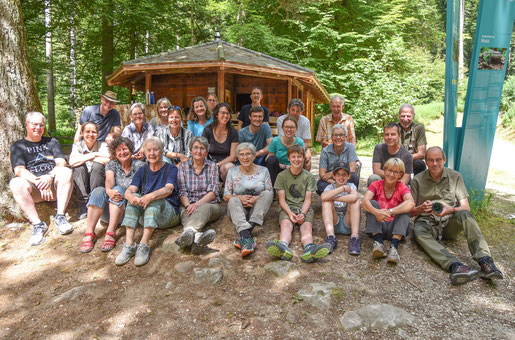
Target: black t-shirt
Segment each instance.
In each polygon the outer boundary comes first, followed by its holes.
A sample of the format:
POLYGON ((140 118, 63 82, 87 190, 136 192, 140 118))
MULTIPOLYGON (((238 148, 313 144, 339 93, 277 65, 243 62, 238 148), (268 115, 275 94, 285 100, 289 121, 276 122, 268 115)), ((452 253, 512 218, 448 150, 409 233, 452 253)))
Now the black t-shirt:
POLYGON ((381 163, 381 169, 382 169, 387 160, 391 158, 400 158, 404 162, 405 168, 405 173, 409 174, 413 173, 413 159, 411 153, 404 148, 402 146, 397 153, 393 155, 388 152, 387 146, 384 142, 376 145, 374 149, 372 163, 381 163))
POLYGON ((23 166, 33 174, 38 177, 48 173, 56 166, 55 159, 60 158, 64 159, 65 156, 58 141, 54 138, 46 137, 42 137, 41 142, 32 142, 25 139, 21 139, 13 144, 10 149, 10 156, 13 172, 15 167, 19 166, 23 166))
POLYGON ((203 132, 202 136, 208 140, 209 144, 209 148, 208 153, 209 159, 215 162, 219 162, 226 158, 230 155, 231 147, 231 143, 239 143, 239 135, 237 130, 231 126, 227 137, 225 141, 221 143, 218 143, 215 138, 212 128, 212 123, 211 125, 206 126, 203 132))
MULTIPOLYGON (((243 128, 250 125, 250 110, 253 106, 251 104, 247 104, 242 107, 239 114, 237 118, 238 120, 243 122, 243 128)), ((263 122, 269 122, 269 112, 267 108, 263 106, 260 106, 263 108, 264 112, 263 122)))

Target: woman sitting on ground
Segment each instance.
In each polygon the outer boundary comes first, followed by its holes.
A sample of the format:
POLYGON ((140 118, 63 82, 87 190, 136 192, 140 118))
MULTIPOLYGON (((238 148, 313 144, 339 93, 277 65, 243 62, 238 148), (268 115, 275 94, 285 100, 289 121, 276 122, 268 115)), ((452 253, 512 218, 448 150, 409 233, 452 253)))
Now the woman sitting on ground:
POLYGON ((82 124, 80 134, 82 139, 73 145, 69 160, 73 173, 73 177, 75 188, 75 194, 78 198, 79 202, 79 219, 85 219, 87 216, 87 205, 90 193, 97 187, 104 186, 105 182, 105 165, 109 160, 109 153, 107 143, 97 141, 98 133, 98 126, 92 122, 87 122, 82 124))
POLYGON ((187 128, 195 136, 202 136, 203 131, 205 127, 213 122, 212 113, 208 108, 206 101, 203 97, 197 97, 192 100, 188 115, 187 128))
POLYGON ((233 162, 236 160, 236 148, 239 142, 239 138, 238 131, 232 126, 231 119, 231 115, 232 111, 230 107, 227 103, 220 103, 215 106, 214 113, 214 121, 204 129, 202 136, 206 138, 209 144, 208 157, 212 161, 216 162, 219 168, 221 180, 224 182, 229 169, 235 166, 233 162))
POLYGON ((190 147, 192 158, 180 165, 179 170, 179 195, 182 206, 181 211, 181 220, 183 227, 182 235, 174 242, 182 248, 191 247, 191 252, 195 254, 200 254, 205 247, 214 240, 216 233, 212 228, 202 233, 202 230, 207 224, 216 220, 221 216, 221 210, 219 202, 219 175, 218 166, 213 162, 207 159, 207 152, 209 148, 209 144, 205 137, 192 137, 190 147))
POLYGON ((190 155, 189 144, 193 135, 190 131, 182 127, 183 117, 180 108, 174 107, 168 112, 168 125, 158 131, 157 136, 164 144, 165 156, 164 161, 174 164, 178 166, 183 162, 187 161, 190 155))
POLYGON ((129 110, 129 115, 132 122, 127 126, 126 126, 122 132, 122 137, 126 137, 130 139, 134 146, 134 153, 133 158, 141 160, 144 160, 144 154, 142 148, 142 146, 145 140, 150 137, 154 135, 154 130, 151 125, 145 122, 145 106, 141 103, 133 103, 129 110))
POLYGON ((297 120, 290 116, 288 116, 283 120, 282 127, 285 136, 278 136, 273 138, 268 147, 269 152, 266 161, 266 166, 270 172, 272 183, 274 185, 278 174, 282 171, 290 167, 290 162, 288 159, 287 152, 290 147, 294 145, 301 145, 304 149, 304 141, 300 138, 295 136, 297 128, 297 120))
POLYGON ((125 196, 128 201, 124 218, 122 224, 126 229, 126 239, 122 250, 115 260, 116 265, 124 265, 135 255, 135 266, 141 266, 149 262, 150 252, 150 238, 156 228, 163 229, 169 228, 179 223, 179 202, 177 190, 177 166, 163 161, 163 144, 157 137, 150 137, 144 142, 142 149, 148 162, 136 172, 131 184, 126 191, 125 196), (144 230, 139 244, 135 243, 134 236, 138 223, 141 219, 144 230))
POLYGON ((172 106, 168 98, 164 97, 158 100, 156 105, 157 107, 157 116, 151 119, 149 124, 151 125, 155 133, 161 129, 169 124, 168 121, 168 116, 170 107, 172 106))
POLYGON ((90 196, 88 204, 87 226, 80 249, 83 254, 92 251, 97 240, 95 233, 95 228, 101 216, 103 221, 108 221, 108 226, 102 246, 101 251, 106 252, 111 250, 115 247, 116 236, 115 231, 124 214, 126 201, 124 195, 126 190, 130 185, 137 170, 145 163, 132 157, 134 148, 132 143, 127 137, 121 137, 116 139, 109 145, 109 149, 112 160, 107 163, 105 167, 105 187, 98 187, 93 190, 90 196))
POLYGON ((407 235, 411 209, 414 207, 414 201, 409 189, 401 180, 405 172, 405 166, 402 160, 398 158, 391 158, 384 164, 385 179, 373 182, 369 187, 362 200, 362 205, 366 212, 366 227, 365 232, 374 238, 374 246, 372 256, 378 258, 387 257, 388 262, 395 263, 399 262, 398 246, 403 237, 407 235), (387 255, 383 239, 391 240, 391 245, 387 255))
POLYGON ((229 170, 225 184, 224 195, 224 200, 228 202, 228 206, 227 211, 239 235, 238 239, 234 242, 234 246, 241 249, 241 255, 246 256, 254 251, 256 244, 251 234, 255 226, 263 224, 264 218, 270 207, 273 200, 273 188, 268 170, 264 167, 254 164, 254 160, 256 152, 255 146, 249 143, 241 143, 236 147, 236 152, 240 165, 229 170))

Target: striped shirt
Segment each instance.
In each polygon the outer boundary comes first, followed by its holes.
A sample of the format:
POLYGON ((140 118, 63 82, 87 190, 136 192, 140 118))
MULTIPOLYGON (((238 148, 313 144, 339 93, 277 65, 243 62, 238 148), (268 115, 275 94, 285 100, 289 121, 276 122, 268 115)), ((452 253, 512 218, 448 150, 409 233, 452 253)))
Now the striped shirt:
POLYGON ((219 186, 219 173, 217 164, 211 161, 206 159, 203 167, 199 174, 195 172, 192 160, 190 159, 179 166, 178 178, 179 188, 179 196, 186 196, 191 203, 197 202, 209 192, 213 192, 216 196, 214 200, 209 203, 217 203, 220 201, 218 184, 219 186))
POLYGON ((356 137, 355 133, 354 120, 350 115, 341 113, 343 114, 340 120, 335 122, 332 119, 332 114, 329 114, 321 118, 319 125, 318 132, 316 137, 316 141, 321 142, 324 140, 331 142, 332 132, 333 125, 340 124, 344 125, 347 129, 347 134, 346 141, 353 144, 355 147, 356 143, 356 137))

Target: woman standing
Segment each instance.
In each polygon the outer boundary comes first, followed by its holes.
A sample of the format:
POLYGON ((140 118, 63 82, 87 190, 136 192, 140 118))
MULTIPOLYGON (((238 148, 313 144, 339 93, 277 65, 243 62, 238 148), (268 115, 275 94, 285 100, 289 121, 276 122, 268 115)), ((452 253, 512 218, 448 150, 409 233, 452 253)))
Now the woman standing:
POLYGON ((187 125, 187 129, 192 132, 194 136, 201 136, 205 127, 213 122, 211 115, 212 113, 209 109, 205 100, 203 97, 197 97, 192 100, 188 117, 187 125))
POLYGON ((169 100, 165 97, 161 98, 157 101, 157 116, 151 119, 150 124, 154 130, 156 132, 162 128, 168 125, 168 118, 169 108, 172 106, 169 100))
POLYGON ((212 112, 213 112, 214 108, 218 103, 218 99, 216 95, 213 93, 209 93, 207 97, 207 101, 208 109, 212 112))
POLYGON ((75 186, 76 194, 79 200, 79 219, 85 219, 87 216, 87 204, 90 192, 96 188, 104 185, 105 181, 105 173, 104 166, 109 160, 109 153, 107 143, 97 141, 98 133, 98 126, 92 122, 87 122, 81 125, 80 135, 82 139, 73 145, 69 160, 70 165, 73 171, 73 178, 75 186))
POLYGON ((164 161, 175 164, 177 166, 189 159, 190 153, 189 144, 193 134, 188 130, 182 127, 183 117, 180 108, 174 107, 168 112, 168 125, 158 131, 157 136, 164 144, 164 161))
POLYGON ((234 162, 236 158, 236 148, 239 142, 239 138, 238 131, 231 125, 231 115, 232 111, 230 107, 227 103, 220 103, 215 106, 213 123, 207 126, 204 130, 202 136, 206 138, 209 144, 208 157, 212 161, 216 162, 219 168, 221 180, 225 182, 226 175, 230 168, 234 167, 234 162))
POLYGON ((144 154, 142 148, 144 141, 149 137, 153 136, 154 130, 151 125, 145 122, 145 106, 141 103, 134 103, 131 107, 129 111, 131 122, 128 126, 125 127, 122 133, 122 137, 126 137, 130 139, 134 146, 135 151, 133 158, 141 160, 144 160, 144 154))

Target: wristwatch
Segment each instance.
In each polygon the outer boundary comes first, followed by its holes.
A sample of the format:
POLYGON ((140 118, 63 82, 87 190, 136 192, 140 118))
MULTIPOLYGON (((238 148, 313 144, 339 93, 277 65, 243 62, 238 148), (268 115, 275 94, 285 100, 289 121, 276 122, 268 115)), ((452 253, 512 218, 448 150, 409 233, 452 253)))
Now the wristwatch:
POLYGON ((393 209, 389 208, 391 209, 388 209, 389 212, 393 215, 394 215, 394 213, 393 209))

